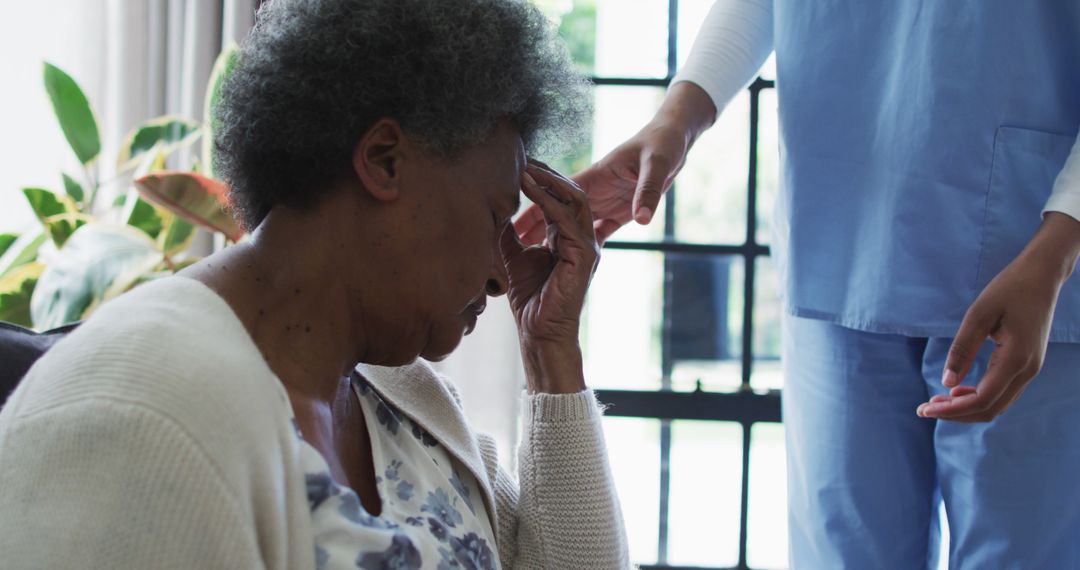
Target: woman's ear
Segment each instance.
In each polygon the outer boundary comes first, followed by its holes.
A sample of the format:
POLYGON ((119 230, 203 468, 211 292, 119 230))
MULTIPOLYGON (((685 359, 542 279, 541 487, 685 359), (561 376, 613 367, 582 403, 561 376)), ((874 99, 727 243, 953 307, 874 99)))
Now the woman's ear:
POLYGON ((408 142, 403 131, 397 121, 389 118, 384 118, 379 120, 366 131, 353 151, 352 160, 352 167, 365 190, 377 201, 388 202, 396 200, 399 193, 400 175, 399 170, 408 142))

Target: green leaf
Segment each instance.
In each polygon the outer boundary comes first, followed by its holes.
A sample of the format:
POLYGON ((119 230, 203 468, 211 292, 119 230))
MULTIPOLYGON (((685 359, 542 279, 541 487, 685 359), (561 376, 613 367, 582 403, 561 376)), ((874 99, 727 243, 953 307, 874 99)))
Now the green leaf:
POLYGON ((46 62, 44 66, 44 83, 60 126, 70 146, 81 163, 86 165, 92 162, 100 152, 100 138, 97 124, 87 98, 77 83, 67 74, 57 67, 46 62))
POLYGON ((46 239, 44 228, 36 225, 32 230, 22 234, 11 244, 7 247, 0 259, 0 278, 14 269, 35 259, 39 249, 46 239))
POLYGON ((18 234, 4 233, 0 235, 0 256, 19 238, 18 234))
POLYGON ((82 202, 85 195, 84 191, 80 183, 70 176, 62 172, 62 176, 66 194, 76 202, 82 202))
POLYGON ((136 187, 144 197, 171 212, 191 222, 202 226, 212 231, 222 233, 230 240, 236 242, 245 235, 239 224, 228 211, 227 188, 222 182, 194 173, 175 171, 151 174, 135 180, 136 187))
POLYGON ((45 268, 44 264, 36 263, 28 263, 0 278, 0 320, 17 324, 29 328, 33 326, 30 309, 32 294, 39 279, 45 268))
POLYGON ((235 42, 231 42, 224 47, 216 60, 209 79, 204 101, 203 120, 205 131, 203 141, 202 163, 201 168, 202 172, 209 177, 214 178, 213 152, 214 133, 219 126, 215 124, 214 111, 220 102, 222 86, 225 80, 233 71, 239 59, 239 47, 235 42))
POLYGON ((58 248, 62 247, 67 240, 78 228, 94 220, 89 216, 81 213, 65 212, 45 219, 44 223, 47 233, 57 247, 58 248))
POLYGON ((141 198, 137 191, 131 190, 127 194, 122 213, 121 220, 128 225, 140 229, 152 238, 156 238, 162 230, 164 223, 162 217, 154 206, 141 198))
POLYGON ((168 256, 176 255, 189 247, 196 234, 194 225, 179 216, 169 213, 170 218, 166 224, 165 228, 157 237, 158 248, 168 256))
POLYGON ((77 206, 69 197, 56 194, 47 190, 36 188, 24 188, 23 191, 33 210, 49 236, 57 247, 61 247, 73 231, 91 218, 87 215, 80 213, 77 206))
POLYGON ((178 117, 166 116, 151 120, 128 134, 121 146, 117 162, 119 170, 125 170, 136 166, 146 153, 158 148, 166 155, 177 149, 196 141, 202 130, 197 123, 178 117))
POLYGON ((47 190, 39 188, 23 188, 23 192, 30 205, 36 217, 42 222, 49 217, 68 212, 76 212, 78 209, 71 201, 64 196, 59 195, 47 190))
POLYGON ((144 233, 128 226, 113 224, 95 223, 82 226, 70 237, 42 274, 34 290, 31 302, 31 315, 34 326, 40 330, 52 328, 78 320, 86 316, 87 310, 97 305, 114 281, 123 276, 144 272, 161 262, 162 256, 153 243, 144 233))

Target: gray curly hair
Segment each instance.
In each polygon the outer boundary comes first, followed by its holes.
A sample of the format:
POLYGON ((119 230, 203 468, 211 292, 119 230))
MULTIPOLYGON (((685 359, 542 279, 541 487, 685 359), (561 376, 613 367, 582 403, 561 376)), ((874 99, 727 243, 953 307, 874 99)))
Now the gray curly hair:
POLYGON ((221 102, 215 112, 215 170, 229 185, 232 204, 247 229, 254 229, 277 203, 302 208, 318 198, 318 190, 347 172, 356 142, 375 121, 385 117, 396 119, 408 136, 436 154, 447 158, 489 137, 498 123, 506 119, 519 131, 529 153, 557 153, 580 136, 590 114, 588 81, 575 70, 564 46, 540 10, 523 0, 274 0, 261 5, 255 27, 242 46, 235 69, 223 84, 221 102))

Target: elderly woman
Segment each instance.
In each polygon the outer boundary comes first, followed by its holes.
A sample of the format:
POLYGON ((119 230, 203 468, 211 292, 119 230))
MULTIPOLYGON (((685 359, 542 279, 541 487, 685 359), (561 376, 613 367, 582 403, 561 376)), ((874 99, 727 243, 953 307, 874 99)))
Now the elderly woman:
POLYGON ((0 546, 4 568, 361 568, 365 569, 626 568, 625 534, 607 463, 597 403, 584 382, 577 337, 582 303, 598 256, 589 209, 578 188, 525 153, 584 121, 586 88, 537 9, 517 0, 280 0, 263 5, 217 113, 219 165, 251 238, 173 276, 142 286, 106 305, 36 364, 0 414, 0 546), (507 294, 516 318, 528 383, 518 479, 499 470, 492 441, 469 430, 454 390, 423 361, 446 357, 474 327, 488 296, 507 294), (546 246, 524 249, 509 224, 522 193, 543 208, 549 224, 546 246))

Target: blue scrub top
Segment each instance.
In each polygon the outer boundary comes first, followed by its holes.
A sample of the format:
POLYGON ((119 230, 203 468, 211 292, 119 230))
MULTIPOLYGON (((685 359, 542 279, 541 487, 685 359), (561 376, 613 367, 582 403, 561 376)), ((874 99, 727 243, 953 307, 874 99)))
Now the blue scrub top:
MULTIPOLYGON (((784 283, 783 294, 787 309, 795 315, 829 320, 854 329, 919 336, 954 336, 966 310, 985 286, 1020 252, 1041 223, 1041 212, 1080 128, 1080 0, 775 0, 775 41, 781 137, 781 183, 774 248, 784 283)), ((1051 332, 1051 341, 1080 342, 1080 278, 1074 277, 1062 289, 1051 332)))

